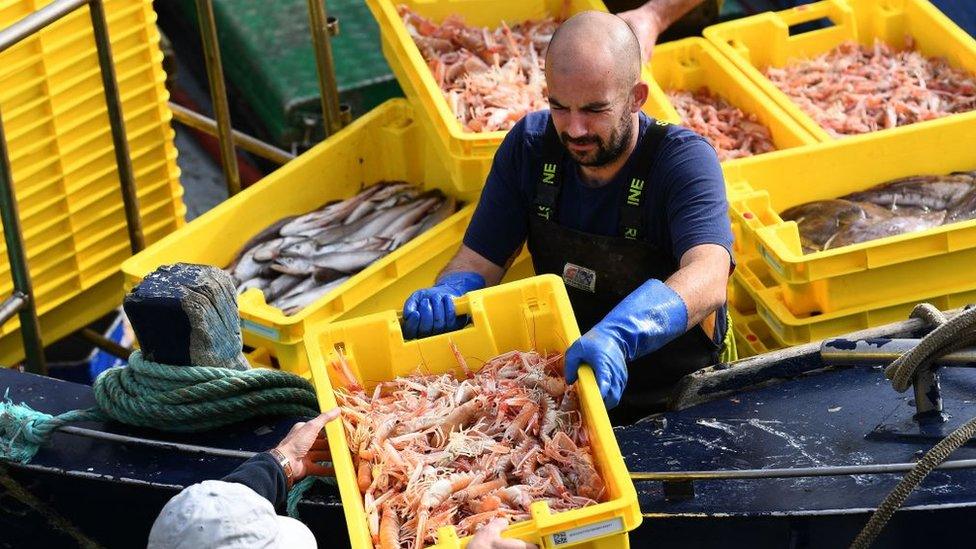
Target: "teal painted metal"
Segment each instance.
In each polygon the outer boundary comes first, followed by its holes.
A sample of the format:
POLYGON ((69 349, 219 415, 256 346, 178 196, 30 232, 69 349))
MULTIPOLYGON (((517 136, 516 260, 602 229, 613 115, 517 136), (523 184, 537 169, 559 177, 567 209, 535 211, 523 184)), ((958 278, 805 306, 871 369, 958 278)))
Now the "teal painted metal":
MULTIPOLYGON (((245 103, 266 131, 268 140, 286 149, 313 143, 322 137, 322 117, 316 64, 308 21, 307 0, 279 0, 273 3, 260 0, 213 0, 225 76, 238 96, 231 101, 245 103)), ((362 0, 328 0, 329 15, 339 19, 340 34, 331 40, 341 102, 349 104, 355 116, 360 115, 389 98, 403 96, 381 52, 378 27, 362 0)), ((180 0, 180 14, 196 28, 193 0, 180 0)))

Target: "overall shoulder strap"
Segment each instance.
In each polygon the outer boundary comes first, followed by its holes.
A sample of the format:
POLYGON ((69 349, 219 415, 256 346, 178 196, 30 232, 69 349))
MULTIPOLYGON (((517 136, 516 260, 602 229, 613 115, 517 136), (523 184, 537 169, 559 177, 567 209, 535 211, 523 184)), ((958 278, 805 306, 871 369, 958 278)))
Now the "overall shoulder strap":
POLYGON ((636 160, 624 193, 620 214, 620 232, 625 238, 635 240, 644 237, 644 193, 646 182, 653 168, 659 147, 667 133, 669 123, 652 119, 636 150, 636 160))
POLYGON ((559 194, 563 178, 561 167, 564 151, 550 117, 543 140, 543 152, 539 175, 536 185, 536 190, 534 204, 534 212, 536 216, 548 220, 554 220, 555 216, 559 194))

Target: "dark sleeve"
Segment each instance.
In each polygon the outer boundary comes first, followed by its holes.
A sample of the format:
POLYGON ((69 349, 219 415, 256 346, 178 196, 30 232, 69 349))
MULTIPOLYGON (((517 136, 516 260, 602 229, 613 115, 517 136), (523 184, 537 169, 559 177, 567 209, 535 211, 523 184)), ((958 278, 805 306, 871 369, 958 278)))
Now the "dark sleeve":
POLYGON ((284 472, 278 462, 267 452, 261 452, 250 458, 221 480, 228 482, 233 482, 242 484, 250 488, 273 504, 276 510, 283 511, 287 501, 287 480, 284 472))
POLYGON ((483 192, 466 232, 463 242, 469 248, 498 266, 504 267, 507 261, 519 248, 527 238, 529 203, 522 188, 521 175, 521 165, 524 155, 523 148, 524 120, 510 130, 496 152, 483 192))
POLYGON ((729 219, 724 179, 715 151, 705 140, 695 136, 676 139, 664 156, 667 160, 665 176, 668 205, 668 215, 674 258, 679 261, 683 254, 693 247, 704 244, 717 244, 727 249, 734 267, 734 258, 732 254, 732 233, 729 219))

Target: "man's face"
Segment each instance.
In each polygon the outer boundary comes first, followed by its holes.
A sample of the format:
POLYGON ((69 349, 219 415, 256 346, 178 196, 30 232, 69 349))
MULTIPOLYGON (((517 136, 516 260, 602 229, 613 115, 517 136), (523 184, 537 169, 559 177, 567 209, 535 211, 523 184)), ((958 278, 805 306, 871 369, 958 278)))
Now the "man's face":
POLYGON ((558 72, 547 74, 548 93, 553 123, 563 145, 578 164, 588 167, 602 167, 618 159, 626 152, 633 133, 632 114, 636 112, 633 89, 624 87, 611 75, 604 71, 586 72, 582 71, 558 72))

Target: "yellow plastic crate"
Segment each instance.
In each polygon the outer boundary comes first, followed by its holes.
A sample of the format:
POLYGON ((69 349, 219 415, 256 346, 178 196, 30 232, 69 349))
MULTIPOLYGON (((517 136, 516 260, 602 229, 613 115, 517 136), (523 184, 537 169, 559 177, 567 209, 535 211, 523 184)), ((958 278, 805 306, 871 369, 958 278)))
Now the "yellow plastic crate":
MULTIPOLYGON (((109 250, 105 261, 112 266, 112 275, 79 291, 77 286, 72 286, 75 276, 52 278, 42 285, 35 284, 35 292, 56 296, 48 307, 49 311, 40 315, 39 319, 42 335, 45 342, 52 342, 69 335, 103 316, 122 300, 123 276, 118 267, 123 258, 131 256, 126 243, 109 250)), ((7 365, 14 364, 23 359, 22 342, 18 331, 0 337, 0 364, 7 365)), ((172 220, 168 220, 160 227, 146 227, 146 239, 158 240, 172 231, 172 220)), ((19 326, 15 319, 9 322, 14 326, 19 326)), ((125 236, 124 230, 117 236, 125 236)))
MULTIPOLYGON (((11 160, 12 174, 44 341, 49 343, 80 328, 118 306, 123 289, 120 265, 130 254, 113 147, 89 14, 84 7, 0 54, 0 104, 11 160)), ((113 56, 146 240, 151 244, 182 225, 185 213, 170 119, 156 19, 150 0, 107 0, 105 4, 113 56)), ((23 357, 16 318, 0 327, 0 364, 13 364, 23 357)), ((0 0, 0 28, 6 27, 48 3, 43 0, 0 0)), ((12 289, 5 247, 0 242, 0 295, 12 289)))
MULTIPOLYGON (((265 302, 262 292, 251 290, 238 297, 245 345, 270 349, 283 369, 301 374, 308 370, 303 344, 307 324, 331 321, 400 306, 413 290, 431 285, 439 272, 458 249, 475 206, 477 193, 458 194, 439 159, 425 153, 427 143, 413 109, 402 98, 388 101, 238 195, 231 198, 123 264, 128 288, 160 265, 187 262, 227 266, 247 239, 280 218, 310 211, 328 201, 351 196, 364 186, 385 180, 401 180, 431 188, 436 188, 468 202, 459 212, 357 274, 336 289, 290 317, 265 302)), ((531 273, 531 266, 523 257, 509 279, 531 273)))
POLYGON ((730 303, 729 310, 732 320, 732 327, 738 354, 738 359, 742 359, 781 349, 786 347, 773 338, 768 327, 754 311, 750 314, 743 313, 735 309, 730 303))
MULTIPOLYGON (((845 41, 854 41, 869 47, 878 39, 898 49, 903 48, 906 35, 914 39, 916 48, 927 57, 945 57, 952 66, 976 75, 976 41, 926 0, 826 0, 779 12, 768 12, 708 27, 703 33, 725 56, 808 131, 814 137, 825 142, 834 140, 828 133, 761 73, 768 66, 782 67, 795 60, 823 54, 845 41), (828 17, 834 25, 790 36, 790 27, 828 17)), ((908 134, 938 121, 936 120, 874 132, 908 134)), ((976 121, 976 111, 951 115, 976 121)))
MULTIPOLYGON (((384 55, 406 96, 417 108, 417 114, 432 140, 433 149, 450 171, 459 191, 464 192, 480 189, 487 176, 494 153, 507 132, 502 131, 478 133, 465 131, 451 110, 432 74, 397 12, 397 6, 401 4, 434 21, 441 21, 451 15, 462 15, 467 24, 494 27, 503 22, 517 22, 529 19, 539 19, 564 13, 569 15, 586 10, 608 11, 601 0, 503 0, 366 0, 367 5, 379 24, 384 55)), ((649 115, 666 120, 668 102, 662 91, 655 84, 646 66, 643 79, 651 85, 650 97, 644 109, 649 115)))
MULTIPOLYGON (((275 360, 270 350, 266 348, 255 348, 245 351, 245 356, 252 367, 256 367, 274 369, 276 368, 275 360)), ((310 377, 310 371, 308 377, 310 377)))
POLYGON ((976 302, 976 279, 960 285, 929 284, 929 289, 915 294, 904 293, 896 297, 884 300, 863 308, 852 308, 821 315, 795 315, 786 307, 781 289, 771 282, 768 273, 761 272, 764 266, 761 260, 756 259, 738 265, 732 279, 730 292, 732 308, 740 318, 746 316, 746 325, 737 328, 745 333, 750 333, 767 348, 783 347, 808 343, 906 319, 916 303, 929 302, 943 310, 955 308, 976 302), (754 317, 761 319, 771 338, 757 328, 754 317))
MULTIPOLYGON (((337 358, 336 348, 342 348, 348 363, 368 392, 378 383, 412 371, 422 363, 430 373, 456 372, 459 368, 449 345, 453 341, 467 357, 491 357, 513 350, 565 351, 566 347, 580 335, 562 280, 554 275, 544 275, 471 293, 456 301, 458 312, 472 315, 473 324, 459 331, 407 342, 403 340, 396 311, 391 310, 341 322, 315 325, 309 332, 307 350, 320 407, 324 410, 337 406, 328 364, 337 358)), ((552 514, 545 502, 535 502, 531 509, 532 519, 509 527, 506 534, 549 548, 563 545, 553 541, 564 533, 581 544, 576 547, 620 548, 629 546, 628 533, 642 522, 635 489, 627 471, 592 373, 589 369, 582 369, 578 386, 584 422, 589 432, 596 464, 608 487, 608 501, 582 509, 552 514)), ((354 549, 372 548, 363 501, 356 482, 356 474, 342 426, 339 422, 332 422, 326 427, 351 544, 354 549)), ((462 546, 453 527, 443 527, 438 532, 437 549, 454 549, 462 546)))
MULTIPOLYGON (((745 112, 756 116, 760 122, 767 127, 778 150, 817 143, 813 137, 747 78, 713 46, 702 38, 693 37, 659 45, 654 48, 653 59, 650 65, 657 87, 663 90, 684 90, 693 92, 705 87, 745 112)), ((665 119, 673 123, 681 124, 681 118, 669 102, 665 119)), ((731 159, 723 162, 723 166, 735 164, 742 159, 731 159)))
MULTIPOLYGON (((734 278, 734 274, 729 280, 727 291, 727 305, 731 319, 731 327, 736 344, 739 359, 746 358, 781 349, 787 346, 775 339, 768 326, 756 311, 755 301, 734 278)), ((746 263, 750 258, 739 258, 738 266, 746 263)))
MULTIPOLYGON (((114 203, 114 197, 108 196, 92 207, 93 216, 90 227, 78 229, 73 236, 69 231, 59 236, 51 236, 49 240, 38 245, 28 257, 35 283, 35 291, 51 277, 69 276, 73 287, 80 289, 105 277, 106 273, 113 274, 119 270, 119 264, 130 255, 130 251, 122 206, 114 203), (93 259, 102 258, 111 251, 115 265, 104 266, 100 271, 88 268, 93 259), (65 250, 71 248, 76 252, 73 256, 65 257, 65 250)), ((172 215, 164 203, 155 207, 142 209, 143 229, 148 239, 157 240, 171 231, 172 215)), ((12 282, 9 278, 9 264, 5 262, 0 265, 0 293, 12 291, 12 282)), ((57 295, 52 295, 49 305, 58 300, 67 298, 62 289, 57 295)), ((0 253, 6 254, 5 248, 0 246, 0 253)), ((163 194, 163 190, 158 190, 155 194, 163 194)), ((33 239, 28 239, 28 247, 33 239)))
POLYGON ((802 253, 797 223, 782 220, 778 212, 809 201, 835 198, 890 180, 917 174, 939 174, 976 169, 972 140, 976 132, 976 118, 950 117, 920 125, 911 132, 880 132, 746 159, 724 170, 729 190, 730 213, 735 239, 735 250, 739 257, 761 257, 773 280, 782 286, 784 303, 793 314, 829 313, 852 308, 869 308, 881 302, 926 291, 934 286, 958 287, 972 281, 971 268, 976 260, 976 220, 958 223, 809 254, 802 253))

